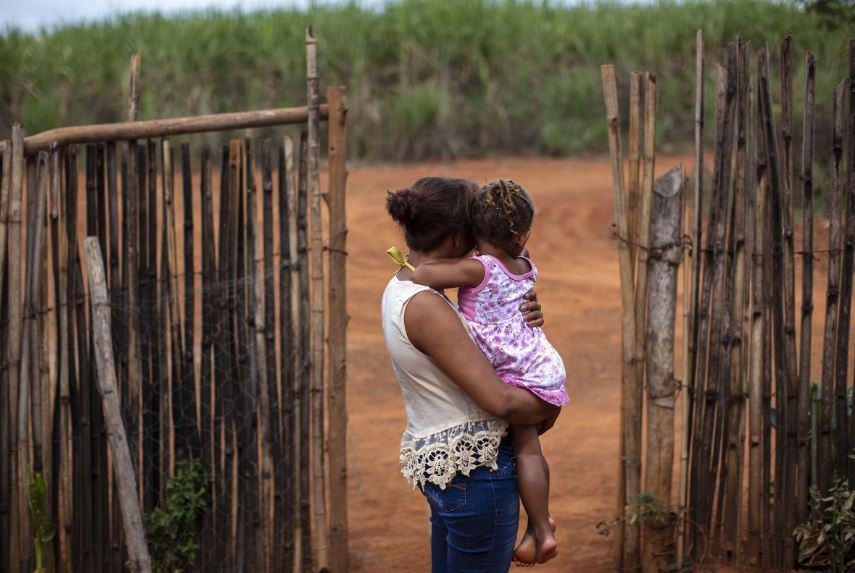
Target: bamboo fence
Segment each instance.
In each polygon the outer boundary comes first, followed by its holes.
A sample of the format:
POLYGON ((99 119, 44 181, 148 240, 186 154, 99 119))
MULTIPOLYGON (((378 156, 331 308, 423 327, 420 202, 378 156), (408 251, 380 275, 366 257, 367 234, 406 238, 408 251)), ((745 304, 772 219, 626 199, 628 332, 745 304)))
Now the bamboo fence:
POLYGON ((322 105, 317 70, 317 43, 307 32, 307 106, 272 110, 145 121, 139 120, 140 55, 132 56, 128 123, 62 128, 28 137, 18 125, 3 145, 0 167, 0 352, 3 356, 0 401, 0 570, 18 573, 35 570, 37 554, 44 558, 45 571, 164 571, 163 548, 149 538, 149 517, 167 504, 172 479, 186 459, 200 462, 208 480, 202 510, 191 520, 195 557, 170 566, 202 571, 344 571, 348 570, 346 475, 346 101, 344 88, 330 88, 322 105), (169 139, 199 132, 294 126, 270 139, 234 139, 221 150, 219 166, 207 145, 196 156, 191 141, 169 139), (329 162, 326 190, 321 185, 321 124, 326 119, 329 162), (39 512, 28 480, 37 473, 46 481, 46 496, 39 512))
POLYGON ((816 147, 816 60, 809 50, 804 55, 804 74, 797 74, 794 40, 787 36, 773 55, 767 46, 752 54, 751 44, 739 39, 727 46, 723 65, 715 66, 716 96, 712 180, 704 186, 704 84, 707 80, 702 34, 696 40, 695 167, 691 184, 674 185, 674 201, 665 200, 666 175, 653 184, 655 113, 655 76, 650 72, 629 74, 629 152, 625 158, 621 146, 620 101, 614 67, 603 65, 603 83, 612 167, 622 301, 623 362, 619 478, 614 557, 616 570, 655 572, 690 567, 693 562, 713 561, 785 571, 810 564, 793 531, 811 518, 811 491, 824 495, 839 479, 855 484, 850 356, 850 329, 855 261, 855 39, 848 44, 849 74, 832 94, 834 118, 830 148, 816 147), (814 241, 815 157, 828 167, 827 248, 817 248, 814 241), (813 336, 814 274, 827 272, 824 322, 813 336), (681 380, 674 380, 676 305, 682 305, 681 380), (801 122, 797 121, 794 77, 804 77, 801 122), (682 253, 673 253, 674 232, 682 228, 682 253), (821 364, 811 365, 813 355, 821 356, 821 364), (672 472, 680 478, 673 489, 672 472), (636 398, 646 389, 647 401, 636 398))

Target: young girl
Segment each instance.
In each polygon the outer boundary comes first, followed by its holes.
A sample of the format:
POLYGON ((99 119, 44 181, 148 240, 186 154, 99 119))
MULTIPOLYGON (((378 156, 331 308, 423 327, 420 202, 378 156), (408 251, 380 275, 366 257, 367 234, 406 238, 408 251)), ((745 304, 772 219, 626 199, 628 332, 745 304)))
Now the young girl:
MULTIPOLYGON (((523 187, 511 180, 498 180, 481 187, 472 203, 471 222, 479 253, 471 258, 437 260, 423 263, 415 271, 412 281, 438 289, 459 287, 458 298, 460 311, 468 321, 472 336, 505 383, 527 389, 546 402, 556 405, 565 405, 569 399, 564 384, 566 375, 562 360, 541 329, 526 327, 518 309, 536 281, 537 270, 533 262, 523 255, 530 234, 534 210, 532 199, 523 187)), ((526 534, 515 551, 515 559, 518 564, 531 565, 548 561, 558 553, 553 524, 548 511, 549 472, 540 447, 537 426, 514 426, 512 432, 517 457, 518 487, 528 518, 526 534)))

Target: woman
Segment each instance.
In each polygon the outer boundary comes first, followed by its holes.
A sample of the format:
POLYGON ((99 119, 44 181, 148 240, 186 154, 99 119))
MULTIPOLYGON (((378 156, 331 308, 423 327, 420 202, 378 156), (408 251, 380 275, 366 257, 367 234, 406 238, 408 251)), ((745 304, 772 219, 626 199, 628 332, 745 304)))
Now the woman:
MULTIPOLYGON (((442 293, 411 282, 413 268, 430 259, 460 257, 470 252, 475 244, 468 230, 469 203, 478 186, 466 180, 431 177, 418 180, 411 188, 388 194, 387 207, 391 217, 402 226, 410 255, 398 261, 402 269, 389 281, 382 299, 382 323, 387 346, 405 402, 408 424, 401 443, 402 474, 425 495, 431 509, 431 553, 433 573, 508 571, 513 553, 519 516, 519 508, 513 448, 506 432, 508 423, 540 426, 542 432, 552 427, 560 408, 545 403, 529 392, 503 383, 470 337, 456 308, 442 293)), ((543 324, 539 306, 534 300, 521 308, 532 327, 543 324)))

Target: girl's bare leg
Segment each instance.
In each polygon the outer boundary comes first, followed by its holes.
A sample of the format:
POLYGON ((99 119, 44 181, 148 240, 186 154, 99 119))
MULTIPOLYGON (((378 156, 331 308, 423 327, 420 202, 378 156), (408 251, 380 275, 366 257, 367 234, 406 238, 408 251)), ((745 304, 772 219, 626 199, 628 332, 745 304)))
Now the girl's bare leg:
POLYGON ((537 428, 533 426, 515 426, 512 429, 517 462, 517 477, 520 496, 528 517, 528 524, 526 532, 515 552, 515 561, 521 565, 532 565, 538 563, 544 563, 557 555, 558 547, 554 532, 554 523, 549 516, 548 506, 549 484, 549 469, 541 450, 537 428))

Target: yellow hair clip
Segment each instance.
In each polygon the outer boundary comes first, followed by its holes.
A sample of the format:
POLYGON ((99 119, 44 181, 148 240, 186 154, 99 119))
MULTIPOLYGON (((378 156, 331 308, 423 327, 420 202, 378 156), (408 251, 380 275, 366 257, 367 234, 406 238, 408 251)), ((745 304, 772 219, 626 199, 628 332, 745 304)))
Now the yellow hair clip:
POLYGON ((410 263, 397 247, 393 246, 386 251, 392 260, 402 268, 407 268, 412 271, 416 270, 414 266, 410 263))

